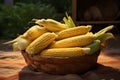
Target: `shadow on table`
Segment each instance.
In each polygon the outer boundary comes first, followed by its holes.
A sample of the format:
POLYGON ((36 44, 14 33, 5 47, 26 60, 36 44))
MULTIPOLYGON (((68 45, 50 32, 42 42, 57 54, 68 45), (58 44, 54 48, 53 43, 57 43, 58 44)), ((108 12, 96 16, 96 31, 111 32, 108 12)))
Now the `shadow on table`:
POLYGON ((98 65, 95 69, 93 69, 90 71, 89 71, 86 73, 82 75, 83 79, 88 80, 103 80, 101 79, 106 80, 120 80, 120 70, 112 68, 113 67, 106 66, 99 64, 98 65), (95 79, 92 79, 93 78, 95 79))
POLYGON ((85 73, 81 74, 73 74, 59 75, 54 75, 41 72, 35 72, 29 69, 27 66, 22 69, 19 73, 19 80, 103 80, 101 79, 106 80, 120 80, 120 70, 115 69, 111 67, 106 66, 99 64, 98 65, 96 68, 92 69, 85 73))

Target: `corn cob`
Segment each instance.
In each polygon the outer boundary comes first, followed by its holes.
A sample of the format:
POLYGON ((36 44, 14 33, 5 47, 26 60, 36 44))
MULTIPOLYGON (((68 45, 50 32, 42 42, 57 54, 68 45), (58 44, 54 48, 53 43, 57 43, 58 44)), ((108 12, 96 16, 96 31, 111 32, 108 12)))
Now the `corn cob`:
POLYGON ((33 26, 24 33, 23 36, 25 39, 32 41, 36 39, 36 38, 40 36, 46 32, 48 31, 45 29, 45 28, 38 25, 35 25, 33 26))
POLYGON ((46 32, 48 32, 45 28, 38 25, 35 25, 33 26, 29 29, 22 35, 19 36, 13 40, 3 43, 6 44, 13 43, 19 41, 23 38, 27 40, 32 41, 34 40, 41 35, 46 32))
POLYGON ((73 48, 55 48, 43 50, 40 54, 41 57, 77 57, 82 56, 89 53, 90 49, 91 48, 85 48, 75 47, 73 48))
POLYGON ((58 35, 57 40, 63 39, 66 38, 75 36, 84 34, 90 31, 92 27, 91 25, 86 25, 88 26, 81 26, 70 28, 60 31, 57 35, 58 35))
POLYGON ((13 50, 25 50, 27 46, 32 42, 27 40, 23 38, 18 41, 14 43, 13 44, 13 50))
POLYGON ((36 54, 40 52, 44 49, 51 43, 53 42, 56 36, 56 34, 54 33, 45 33, 39 37, 32 42, 26 49, 26 52, 29 54, 36 54))
POLYGON ((59 22, 52 19, 48 19, 44 20, 46 19, 40 19, 42 20, 38 20, 34 23, 44 26, 48 31, 54 32, 63 30, 67 28, 67 25, 59 22))
POLYGON ((77 36, 72 37, 60 40, 55 42, 54 44, 50 45, 50 48, 61 48, 64 47, 62 48, 72 47, 85 46, 93 42, 95 37, 94 36, 93 34, 89 33, 88 34, 77 36))

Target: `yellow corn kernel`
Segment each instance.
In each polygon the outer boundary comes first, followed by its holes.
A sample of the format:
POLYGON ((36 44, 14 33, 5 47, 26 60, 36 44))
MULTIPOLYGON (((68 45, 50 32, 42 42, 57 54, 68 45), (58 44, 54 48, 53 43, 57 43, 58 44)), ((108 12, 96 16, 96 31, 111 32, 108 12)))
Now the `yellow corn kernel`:
POLYGON ((56 36, 56 34, 54 33, 44 33, 44 34, 40 36, 36 39, 26 48, 26 52, 29 54, 36 54, 40 52, 44 49, 51 43, 53 42, 56 36))
POLYGON ((57 35, 58 35, 57 40, 63 39, 66 38, 75 36, 85 34, 91 30, 92 26, 90 25, 86 25, 88 26, 81 26, 70 28, 60 31, 57 35))
POLYGON ((31 41, 35 40, 37 38, 43 34, 47 32, 47 30, 45 28, 38 25, 35 25, 33 26, 26 31, 23 35, 23 39, 24 38, 31 41))
POLYGON ((95 38, 95 36, 93 34, 89 33, 88 34, 77 36, 72 37, 63 39, 55 42, 54 44, 50 45, 50 48, 61 48, 64 47, 62 48, 72 47, 85 46, 93 42, 95 38))
POLYGON ((41 57, 77 57, 82 56, 89 53, 90 52, 90 48, 85 48, 75 47, 73 48, 55 48, 43 50, 40 54, 41 57))
POLYGON ((59 22, 55 20, 51 19, 45 19, 47 20, 44 19, 40 19, 42 20, 38 20, 34 23, 44 26, 48 31, 54 32, 59 31, 66 29, 67 29, 67 25, 59 22))

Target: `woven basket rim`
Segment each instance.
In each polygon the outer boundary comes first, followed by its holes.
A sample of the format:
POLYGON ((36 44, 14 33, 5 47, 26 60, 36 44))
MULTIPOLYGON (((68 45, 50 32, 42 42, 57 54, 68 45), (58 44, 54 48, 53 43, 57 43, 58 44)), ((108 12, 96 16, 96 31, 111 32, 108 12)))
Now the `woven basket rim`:
POLYGON ((81 56, 69 57, 43 57, 38 54, 33 55, 29 55, 26 51, 22 50, 21 53, 31 57, 38 57, 39 55, 39 58, 46 58, 50 59, 48 58, 59 59, 65 59, 74 58, 72 59, 77 58, 75 59, 86 56, 90 56, 94 55, 99 56, 101 50, 99 50, 92 54, 86 54, 81 56))

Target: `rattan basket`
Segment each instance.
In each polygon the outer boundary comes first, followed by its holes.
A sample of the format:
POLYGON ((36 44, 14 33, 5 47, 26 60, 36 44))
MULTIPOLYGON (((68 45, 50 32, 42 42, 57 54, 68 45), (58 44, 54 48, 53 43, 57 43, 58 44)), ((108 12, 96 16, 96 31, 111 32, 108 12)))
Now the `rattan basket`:
POLYGON ((95 66, 96 68, 97 62, 97 61, 100 51, 98 51, 95 53, 91 55, 87 55, 79 57, 69 58, 71 57, 62 58, 64 57, 48 57, 50 58, 41 57, 37 55, 32 56, 28 55, 25 51, 21 51, 22 54, 25 60, 25 61, 30 69, 35 71, 46 72, 52 74, 66 74, 79 73, 83 73, 89 70, 94 68, 95 66))

